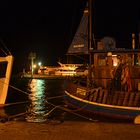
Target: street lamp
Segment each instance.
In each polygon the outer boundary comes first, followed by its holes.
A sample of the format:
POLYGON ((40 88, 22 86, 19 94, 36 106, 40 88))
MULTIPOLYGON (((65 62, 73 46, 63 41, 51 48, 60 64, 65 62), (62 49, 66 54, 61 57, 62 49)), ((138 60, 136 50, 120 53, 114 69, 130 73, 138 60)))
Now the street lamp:
POLYGON ((38 65, 41 66, 41 62, 39 62, 38 65))

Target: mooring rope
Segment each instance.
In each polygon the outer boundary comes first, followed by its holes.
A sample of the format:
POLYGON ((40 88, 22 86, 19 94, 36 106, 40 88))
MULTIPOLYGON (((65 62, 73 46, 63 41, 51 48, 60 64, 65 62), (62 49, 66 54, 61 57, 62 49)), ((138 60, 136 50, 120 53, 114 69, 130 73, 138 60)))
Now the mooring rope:
POLYGON ((14 115, 8 116, 1 118, 0 117, 0 122, 6 123, 4 122, 10 121, 10 120, 20 116, 22 116, 30 112, 24 111, 26 112, 19 113, 14 115))
POLYGON ((23 93, 27 95, 29 95, 29 93, 22 90, 11 85, 8 86, 14 89, 23 93))
MULTIPOLYGON (((24 91, 11 85, 8 86, 10 87, 25 94, 27 95, 31 94, 29 93, 24 91)), ((57 98, 61 98, 65 95, 58 95, 60 96, 56 96, 47 98, 47 100, 56 99, 57 98)))
POLYGON ((51 114, 49 113, 52 113, 55 109, 61 107, 59 106, 55 106, 55 107, 45 114, 44 116, 47 116, 51 114))
POLYGON ((29 95, 29 93, 22 90, 9 84, 4 82, 0 81, 0 83, 5 84, 14 89, 23 93, 27 95, 29 95))
MULTIPOLYGON (((86 104, 81 107, 77 109, 71 110, 74 112, 82 110, 82 109, 88 105, 90 101, 88 101, 88 104, 86 104)), ((47 98, 47 100, 49 100, 59 98, 61 98, 65 96, 66 95, 60 95, 62 96, 58 96, 47 98)), ((84 100, 83 98, 82 100, 84 100)))
POLYGON ((61 98, 65 96, 63 95, 59 95, 61 96, 56 96, 47 98, 47 100, 56 99, 57 98, 61 98))
POLYGON ((57 106, 47 101, 46 102, 46 103, 56 108, 53 109, 53 111, 57 108, 58 108, 64 111, 68 112, 77 116, 85 119, 93 122, 94 122, 98 121, 91 118, 86 117, 77 113, 76 113, 69 109, 61 106, 57 106))
POLYGON ((9 103, 5 104, 2 106, 5 107, 12 105, 24 104, 30 102, 28 101, 24 101, 22 102, 9 103))
MULTIPOLYGON (((22 101, 24 102, 19 102, 11 103, 3 104, 2 107, 4 107, 12 105, 15 105, 27 103, 30 101, 22 101)), ((15 87, 11 85, 8 86, 10 87, 25 94, 28 95, 30 94, 26 92, 15 87)), ((8 85, 7 83, 0 81, 0 83, 8 85)))
POLYGON ((20 113, 13 115, 9 116, 8 119, 9 120, 13 118, 15 118, 26 114, 30 112, 25 111, 25 112, 20 113))

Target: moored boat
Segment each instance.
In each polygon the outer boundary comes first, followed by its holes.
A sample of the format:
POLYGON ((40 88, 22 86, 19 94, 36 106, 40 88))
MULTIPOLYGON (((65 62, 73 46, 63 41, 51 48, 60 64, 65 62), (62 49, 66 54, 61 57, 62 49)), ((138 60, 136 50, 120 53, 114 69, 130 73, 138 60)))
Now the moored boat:
MULTIPOLYGON (((134 120, 136 123, 140 123, 140 66, 140 50, 136 49, 135 48, 134 38, 132 38, 132 49, 116 48, 114 38, 106 37, 99 42, 96 50, 92 48, 92 42, 89 43, 89 50, 90 60, 88 77, 86 82, 86 86, 81 85, 82 81, 78 81, 75 83, 68 81, 65 91, 65 95, 64 98, 66 103, 79 109, 80 107, 80 110, 106 117, 118 119, 134 120)), ((89 0, 89 15, 91 15, 91 1, 93 0, 89 0)), ((89 32, 89 41, 91 41, 92 35, 90 27, 89 32)), ((89 16, 89 17, 91 21, 91 16, 89 16)))
POLYGON ((8 92, 9 84, 11 76, 12 69, 13 63, 13 56, 10 54, 8 54, 8 55, 0 57, 0 106, 3 106, 5 103, 8 92))

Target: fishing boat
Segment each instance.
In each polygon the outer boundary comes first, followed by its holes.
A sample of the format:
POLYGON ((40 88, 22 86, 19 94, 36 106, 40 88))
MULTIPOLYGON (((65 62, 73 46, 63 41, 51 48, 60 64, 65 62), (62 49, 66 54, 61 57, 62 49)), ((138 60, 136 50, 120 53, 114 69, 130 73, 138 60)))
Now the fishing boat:
MULTIPOLYGON (((75 81, 73 82, 70 80, 67 81, 66 86, 64 99, 66 104, 70 106, 74 107, 81 111, 91 113, 94 115, 110 118, 117 119, 127 120, 131 120, 138 124, 140 121, 140 50, 135 48, 135 38, 133 33, 132 38, 132 49, 116 48, 114 39, 110 37, 106 37, 100 40, 97 44, 97 48, 93 50, 91 41, 92 39, 92 33, 91 26, 89 26, 89 46, 88 45, 90 58, 89 69, 89 73, 87 77, 86 84, 81 84, 84 82, 81 80, 75 81)), ((89 25, 91 24, 91 8, 92 0, 89 0, 89 25)))
MULTIPOLYGON (((0 107, 4 106, 8 92, 9 84, 12 70, 13 62, 13 57, 9 51, 7 51, 9 52, 5 54, 0 57, 0 107)), ((3 53, 3 48, 2 51, 3 53)))

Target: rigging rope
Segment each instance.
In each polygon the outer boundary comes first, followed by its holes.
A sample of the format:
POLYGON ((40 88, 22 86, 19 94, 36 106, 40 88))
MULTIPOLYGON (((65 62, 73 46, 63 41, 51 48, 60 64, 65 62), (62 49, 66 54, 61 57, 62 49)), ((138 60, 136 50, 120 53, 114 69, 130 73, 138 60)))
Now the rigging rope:
MULTIPOLYGON (((0 41, 0 42, 5 48, 9 54, 10 56, 11 54, 11 53, 7 47, 2 40, 1 38, 0 41)), ((1 50, 7 55, 8 55, 2 48, 1 50)))

